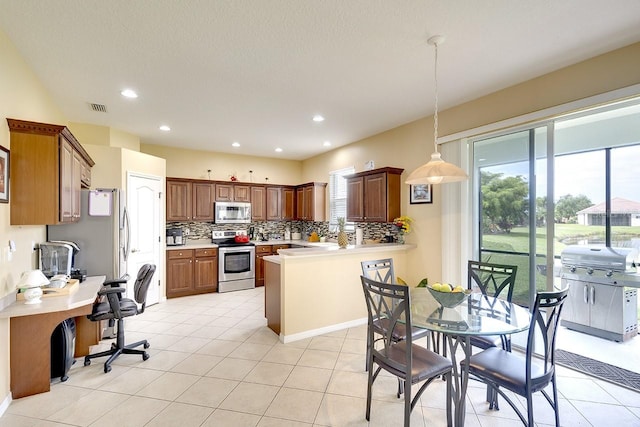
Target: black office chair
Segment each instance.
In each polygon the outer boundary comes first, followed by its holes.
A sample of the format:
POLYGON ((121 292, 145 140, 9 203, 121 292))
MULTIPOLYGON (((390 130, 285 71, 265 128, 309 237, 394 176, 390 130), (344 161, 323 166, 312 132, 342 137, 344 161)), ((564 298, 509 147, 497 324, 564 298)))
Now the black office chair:
POLYGON ((555 347, 557 328, 559 324, 561 310, 568 293, 568 288, 560 291, 550 292, 541 292, 537 294, 530 324, 525 357, 518 355, 497 347, 492 347, 471 356, 467 368, 465 361, 461 362, 461 369, 467 369, 474 378, 484 382, 507 401, 515 411, 526 426, 534 427, 533 401, 532 394, 540 391, 554 410, 556 426, 560 426, 558 400, 555 367, 555 347), (505 388, 527 399, 527 420, 523 415, 516 404, 502 391, 500 387, 505 388), (542 354, 540 358, 534 356, 534 340, 536 336, 543 338, 542 354), (550 384, 552 384, 553 400, 544 389, 550 384))
POLYGON ((360 276, 368 311, 368 350, 368 374, 366 418, 370 422, 372 395, 372 386, 382 369, 395 376, 402 382, 404 390, 404 427, 410 426, 410 413, 425 390, 435 378, 441 376, 445 377, 447 388, 446 405, 447 425, 452 425, 451 408, 452 386, 452 364, 450 360, 412 342, 412 334, 408 334, 404 340, 398 341, 392 337, 398 326, 411 330, 412 324, 410 293, 409 286, 382 283, 360 276), (387 319, 387 327, 376 349, 373 333, 377 333, 374 322, 380 319, 387 319), (412 385, 424 382, 417 391, 412 400, 412 385), (374 364, 378 365, 374 372, 374 364))
POLYGON ((117 321, 117 330, 116 341, 109 350, 85 356, 84 366, 90 365, 93 358, 110 356, 104 364, 104 373, 111 372, 111 363, 121 354, 140 354, 143 360, 147 360, 151 356, 145 351, 134 348, 142 345, 146 350, 150 346, 147 340, 140 341, 126 346, 124 340, 124 318, 143 313, 145 309, 148 288, 156 269, 154 264, 145 264, 139 269, 134 285, 134 300, 122 297, 126 289, 117 285, 126 284, 127 279, 120 279, 105 281, 93 306, 92 313, 87 316, 91 321, 98 321, 114 319, 117 321))
MULTIPOLYGON (((361 261, 362 275, 367 278, 379 282, 389 284, 397 284, 394 269, 393 258, 386 258, 384 259, 365 261, 361 261)), ((383 335, 388 330, 388 319, 383 318, 381 319, 374 319, 373 325, 375 334, 383 335)), ((392 339, 397 342, 406 339, 407 331, 403 324, 398 324, 392 332, 392 339)), ((422 328, 412 328, 411 333, 414 340, 430 335, 430 331, 422 328)), ((368 354, 370 346, 367 341, 367 364, 369 359, 368 354)), ((369 366, 364 367, 368 370, 369 366)))

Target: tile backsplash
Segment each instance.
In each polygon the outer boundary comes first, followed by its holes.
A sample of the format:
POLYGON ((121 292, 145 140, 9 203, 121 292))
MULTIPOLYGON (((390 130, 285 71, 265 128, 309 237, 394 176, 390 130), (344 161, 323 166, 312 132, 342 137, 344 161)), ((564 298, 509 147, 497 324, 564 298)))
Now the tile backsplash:
MULTIPOLYGON (((282 239, 287 227, 292 232, 301 232, 304 240, 314 231, 320 236, 325 236, 329 241, 333 241, 337 240, 337 228, 330 231, 329 222, 297 221, 261 221, 248 224, 215 224, 208 222, 166 222, 166 228, 182 228, 186 235, 188 240, 192 240, 211 239, 211 230, 249 230, 249 227, 254 226, 256 234, 261 231, 266 238, 271 239, 282 239)), ((387 234, 396 237, 398 229, 393 223, 355 223, 354 228, 350 230, 346 229, 350 243, 355 243, 355 229, 360 228, 363 230, 363 240, 376 240, 383 239, 387 234)))

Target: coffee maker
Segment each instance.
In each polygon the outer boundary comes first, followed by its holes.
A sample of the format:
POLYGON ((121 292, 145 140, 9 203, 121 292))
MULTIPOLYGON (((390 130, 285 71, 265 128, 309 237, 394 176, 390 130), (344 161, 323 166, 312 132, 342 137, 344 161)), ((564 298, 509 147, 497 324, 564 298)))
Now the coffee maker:
POLYGON ((75 254, 79 251, 79 247, 74 242, 64 241, 52 241, 39 244, 39 268, 48 279, 59 274, 71 277, 72 273, 74 258, 75 254))

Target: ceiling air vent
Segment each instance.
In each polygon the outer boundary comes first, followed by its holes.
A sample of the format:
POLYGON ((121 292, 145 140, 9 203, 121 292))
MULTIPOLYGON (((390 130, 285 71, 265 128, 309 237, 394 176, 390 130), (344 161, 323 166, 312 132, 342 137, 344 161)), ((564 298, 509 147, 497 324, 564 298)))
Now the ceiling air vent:
POLYGON ((92 111, 106 113, 107 111, 106 105, 94 103, 89 103, 89 105, 92 111))

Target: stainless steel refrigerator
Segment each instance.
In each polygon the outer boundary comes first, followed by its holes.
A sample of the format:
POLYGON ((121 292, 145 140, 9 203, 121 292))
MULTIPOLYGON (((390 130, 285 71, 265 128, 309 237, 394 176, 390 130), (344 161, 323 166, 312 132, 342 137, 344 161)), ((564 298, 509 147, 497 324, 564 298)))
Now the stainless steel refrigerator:
POLYGON ((47 241, 54 241, 59 240, 75 242, 80 249, 74 259, 73 268, 87 271, 87 276, 105 275, 109 279, 121 278, 127 271, 127 260, 130 250, 129 223, 124 196, 124 192, 117 189, 81 190, 81 217, 77 223, 47 226, 47 241))

